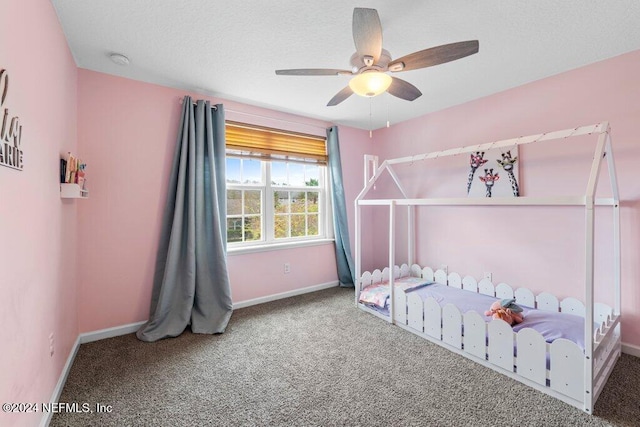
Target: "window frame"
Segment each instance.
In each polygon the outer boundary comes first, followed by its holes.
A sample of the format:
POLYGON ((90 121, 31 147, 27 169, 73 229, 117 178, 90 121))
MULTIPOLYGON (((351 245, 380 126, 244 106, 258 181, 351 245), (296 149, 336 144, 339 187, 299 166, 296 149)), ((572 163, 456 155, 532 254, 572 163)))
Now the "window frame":
MULTIPOLYGON (((260 161, 262 184, 227 183, 225 177, 226 190, 261 190, 261 239, 237 242, 227 242, 228 252, 232 253, 255 252, 292 247, 311 246, 333 242, 333 228, 331 213, 330 190, 328 178, 329 171, 327 165, 305 162, 301 163, 306 164, 318 166, 318 187, 303 186, 273 185, 271 178, 271 163, 276 161, 284 163, 300 163, 288 158, 270 160, 254 158, 250 156, 243 156, 241 152, 231 149, 227 149, 225 159, 232 158, 260 161), (318 235, 275 238, 275 219, 276 213, 273 204, 274 196, 276 191, 286 191, 291 193, 317 191, 318 195, 318 235)), ((225 226, 227 226, 228 215, 225 215, 225 226)), ((241 217, 244 218, 244 202, 241 217)), ((310 213, 306 210, 305 217, 310 213)), ((292 216, 291 211, 287 215, 292 216)), ((232 218, 237 216, 232 214, 232 218)))

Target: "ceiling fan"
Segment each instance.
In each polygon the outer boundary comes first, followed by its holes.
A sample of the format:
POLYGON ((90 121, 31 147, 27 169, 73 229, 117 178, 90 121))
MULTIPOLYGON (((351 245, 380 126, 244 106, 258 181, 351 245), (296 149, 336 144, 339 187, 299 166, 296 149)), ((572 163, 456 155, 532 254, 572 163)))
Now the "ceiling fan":
POLYGON ((353 14, 353 35, 356 51, 351 57, 350 62, 352 66, 352 70, 332 69, 296 69, 276 70, 277 75, 315 76, 338 75, 345 75, 354 76, 346 87, 339 92, 328 102, 327 106, 334 106, 342 102, 354 93, 362 96, 371 97, 386 92, 401 99, 412 101, 421 96, 421 91, 409 82, 390 76, 386 71, 397 72, 413 70, 437 65, 455 60, 477 53, 479 49, 479 42, 475 40, 453 43, 434 47, 415 52, 392 61, 390 53, 382 47, 382 28, 378 14, 375 9, 362 8, 355 8, 353 14))

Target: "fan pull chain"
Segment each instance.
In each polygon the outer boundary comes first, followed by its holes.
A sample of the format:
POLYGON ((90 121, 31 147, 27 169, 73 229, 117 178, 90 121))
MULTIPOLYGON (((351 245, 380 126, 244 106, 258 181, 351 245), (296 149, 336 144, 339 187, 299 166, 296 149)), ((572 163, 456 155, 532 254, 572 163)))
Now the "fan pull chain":
POLYGON ((388 96, 385 96, 385 103, 387 119, 386 123, 386 127, 388 128, 390 127, 389 114, 389 105, 388 96))
POLYGON ((370 138, 372 138, 372 97, 370 97, 369 100, 370 105, 369 106, 369 112, 370 126, 370 130, 369 135, 370 133, 370 138))

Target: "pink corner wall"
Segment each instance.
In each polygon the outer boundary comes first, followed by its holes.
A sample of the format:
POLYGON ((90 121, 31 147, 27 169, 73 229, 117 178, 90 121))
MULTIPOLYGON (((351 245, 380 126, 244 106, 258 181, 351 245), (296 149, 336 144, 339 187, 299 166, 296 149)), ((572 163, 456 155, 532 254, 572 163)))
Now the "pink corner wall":
MULTIPOLYGON (((638 162, 640 158, 640 50, 630 53, 445 110, 408 121, 374 133, 376 153, 383 159, 475 144, 610 121, 621 199, 622 259, 622 333, 624 342, 640 347, 640 265, 637 258, 640 251, 640 182, 638 178, 638 162)), ((578 209, 542 208, 433 207, 420 209, 418 213, 418 262, 438 268, 447 264, 450 270, 481 278, 485 271, 493 272, 494 283, 504 281, 517 287, 524 286, 540 291, 552 291, 560 297, 574 296, 584 300, 584 212, 578 209)), ((520 183, 524 195, 575 195, 584 194, 595 143, 595 137, 520 147, 520 183)), ((417 173, 419 165, 398 170, 399 175, 406 177, 409 193, 421 196, 465 197, 468 157, 444 161, 442 166, 417 173)), ((596 255, 605 260, 605 267, 596 267, 596 280, 600 283, 609 279, 612 271, 610 213, 596 213, 596 255)), ((610 193, 605 166, 600 176, 600 194, 606 196, 610 193)), ((385 249, 374 253, 374 264, 381 266, 389 264, 385 249)), ((374 218, 374 228, 387 227, 386 211, 374 218)), ((397 263, 406 260, 406 247, 400 243, 397 263)), ((403 232, 406 222, 401 212, 398 232, 403 232)), ((596 295, 605 300, 611 299, 598 288, 596 295)))
MULTIPOLYGON (((88 165, 87 171, 90 199, 81 202, 78 215, 79 233, 78 249, 79 275, 79 319, 81 331, 91 331, 146 320, 148 313, 157 243, 166 194, 169 169, 174 150, 182 98, 185 91, 143 83, 86 70, 78 70, 78 128, 79 152, 88 165)), ((332 243, 319 246, 246 254, 229 254, 228 261, 234 303, 336 281, 335 260, 332 243), (282 268, 285 262, 291 263, 291 274, 284 275, 282 268)), ((324 135, 328 123, 196 94, 189 94, 195 99, 209 99, 214 103, 224 103, 227 119, 315 134, 324 135)), ((371 151, 371 143, 366 132, 347 128, 341 129, 342 158, 348 196, 352 201, 358 189, 352 185, 355 176, 360 186, 362 154, 371 151)))
MULTIPOLYGON (((11 116, 19 116, 23 129, 24 171, 18 171, 0 166, 0 343, 0 402, 48 402, 72 347, 78 335, 76 287, 76 218, 77 202, 61 200, 58 182, 59 154, 76 150, 76 87, 77 71, 51 2, 39 0, 5 0, 0 3, 0 68, 6 69, 10 78, 9 89, 1 113, 8 107, 11 116), (54 337, 54 355, 50 355, 49 336, 52 332, 54 337)), ((8 414, 0 411, 0 426, 26 426, 39 424, 42 414, 8 414)))

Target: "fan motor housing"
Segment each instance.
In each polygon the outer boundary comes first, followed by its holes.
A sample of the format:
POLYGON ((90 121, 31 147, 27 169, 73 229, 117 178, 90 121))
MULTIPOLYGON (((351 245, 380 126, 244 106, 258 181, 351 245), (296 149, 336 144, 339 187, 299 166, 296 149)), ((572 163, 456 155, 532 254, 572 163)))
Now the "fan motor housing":
POLYGON ((391 54, 386 50, 382 48, 379 60, 371 66, 367 66, 364 61, 364 57, 360 55, 356 52, 351 56, 350 61, 354 72, 361 72, 367 69, 374 69, 383 71, 387 69, 388 64, 391 60, 391 54))

